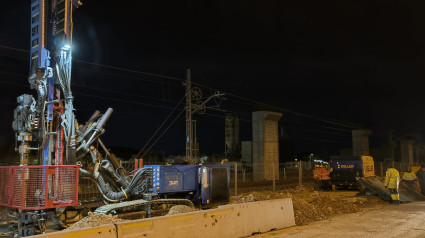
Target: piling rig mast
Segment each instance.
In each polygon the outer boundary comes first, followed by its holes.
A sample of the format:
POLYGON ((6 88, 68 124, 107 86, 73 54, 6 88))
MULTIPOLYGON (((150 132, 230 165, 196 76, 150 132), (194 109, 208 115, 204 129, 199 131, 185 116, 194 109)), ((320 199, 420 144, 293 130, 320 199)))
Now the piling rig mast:
POLYGON ((14 120, 12 126, 16 136, 16 150, 19 154, 20 166, 0 167, 0 205, 11 208, 11 215, 18 221, 16 225, 19 237, 41 233, 45 230, 47 216, 54 216, 60 225, 64 226, 67 217, 65 212, 67 208, 80 208, 92 200, 83 200, 78 198, 78 182, 83 179, 91 181, 91 185, 99 189, 102 205, 111 202, 117 202, 130 198, 133 194, 146 192, 149 180, 149 169, 141 169, 130 176, 120 165, 116 157, 107 150, 99 138, 104 132, 103 127, 113 111, 110 107, 103 115, 97 110, 86 124, 78 124, 74 114, 73 99, 71 88, 73 11, 82 4, 79 0, 31 0, 31 40, 29 82, 31 89, 35 89, 37 93, 36 99, 30 94, 21 95, 17 99, 18 105, 14 112, 14 120), (97 142, 101 143, 107 157, 103 158, 101 154, 93 145, 97 142))
POLYGON ((74 125, 78 125, 75 119, 71 89, 72 43, 72 11, 82 4, 77 0, 31 0, 31 22, 29 82, 31 89, 35 89, 37 93, 37 100, 30 94, 21 95, 17 99, 18 105, 14 112, 14 120, 12 126, 16 137, 15 149, 19 154, 20 166, 0 167, 0 174, 2 178, 0 184, 0 205, 8 206, 17 221, 16 225, 19 236, 27 236, 43 232, 46 226, 46 218, 58 208, 78 205, 78 170, 80 166, 76 164, 76 129, 74 125))

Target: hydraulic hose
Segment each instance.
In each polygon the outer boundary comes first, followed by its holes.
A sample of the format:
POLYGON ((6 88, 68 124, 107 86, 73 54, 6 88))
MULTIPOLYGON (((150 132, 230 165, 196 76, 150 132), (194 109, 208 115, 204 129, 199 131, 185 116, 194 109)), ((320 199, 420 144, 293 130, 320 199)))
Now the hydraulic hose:
POLYGON ((112 190, 108 183, 106 183, 102 175, 100 173, 96 179, 95 177, 86 170, 80 168, 79 170, 82 177, 88 177, 95 180, 98 187, 103 195, 108 201, 117 202, 126 199, 135 191, 141 189, 142 191, 146 191, 148 181, 150 177, 149 170, 147 169, 139 169, 133 177, 129 184, 126 188, 121 188, 122 191, 116 192, 112 190))

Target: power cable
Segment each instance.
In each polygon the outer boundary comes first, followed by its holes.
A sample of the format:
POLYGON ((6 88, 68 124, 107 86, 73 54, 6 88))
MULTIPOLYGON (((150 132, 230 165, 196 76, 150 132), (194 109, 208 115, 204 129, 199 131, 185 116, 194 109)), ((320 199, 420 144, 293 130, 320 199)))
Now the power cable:
MULTIPOLYGON (((355 125, 348 122, 343 123, 329 120, 314 116, 308 115, 303 113, 297 112, 279 107, 272 105, 264 103, 251 99, 229 93, 225 94, 239 99, 245 101, 255 104, 262 105, 277 110, 295 115, 303 117, 320 121, 327 123, 342 126, 344 127, 355 128, 360 126, 353 126, 355 125)), ((192 83, 195 84, 197 83, 192 83)))
POLYGON ((114 93, 128 96, 132 96, 142 98, 154 100, 161 101, 169 103, 179 103, 175 101, 170 101, 162 99, 152 97, 141 95, 129 93, 112 90, 101 88, 92 87, 88 86, 83 86, 75 85, 75 87, 82 88, 86 88, 88 89, 100 91, 110 93, 114 93))
POLYGON ((76 66, 74 66, 74 68, 79 70, 80 71, 88 71, 92 73, 112 75, 113 76, 121 78, 127 78, 131 80, 136 80, 145 81, 151 83, 162 84, 167 84, 168 86, 172 85, 173 86, 182 85, 168 82, 164 83, 164 81, 158 81, 151 79, 149 79, 138 77, 128 75, 111 73, 111 72, 102 71, 97 69, 89 69, 76 66))
MULTIPOLYGON (((270 108, 274 108, 274 109, 289 113, 300 116, 312 119, 319 120, 324 122, 338 125, 346 127, 350 127, 354 128, 357 126, 361 126, 354 123, 348 122, 340 123, 336 121, 338 120, 332 121, 318 117, 308 115, 303 113, 297 112, 279 107, 261 102, 256 100, 251 99, 236 95, 231 93, 225 92, 225 94, 236 98, 241 100, 251 102, 249 103, 256 104, 266 106, 270 108)), ((222 91, 199 83, 194 82, 191 84, 195 85, 208 89, 216 91, 222 91)))
POLYGON ((326 142, 331 143, 346 144, 351 144, 351 142, 349 142, 335 141, 331 140, 319 139, 307 137, 301 137, 295 136, 297 137, 291 137, 293 138, 303 140, 310 140, 315 141, 326 142))
POLYGON ((334 135, 341 136, 348 136, 346 135, 336 133, 323 131, 311 129, 304 128, 300 128, 288 126, 284 127, 287 128, 289 128, 297 130, 307 131, 315 133, 324 134, 334 135))
MULTIPOLYGON (((108 98, 91 95, 84 94, 80 93, 76 93, 74 94, 79 94, 85 96, 94 97, 104 99, 108 99, 110 100, 123 102, 130 103, 140 104, 155 107, 165 107, 161 106, 155 105, 137 102, 127 100, 117 99, 108 98)), ((130 94, 118 92, 112 90, 100 89, 88 87, 86 87, 96 90, 108 92, 113 92, 121 94, 135 96, 140 96, 138 95, 130 94)), ((351 132, 350 130, 328 127, 321 127, 326 128, 334 130, 338 130, 342 131, 351 132)), ((223 118, 225 118, 225 116, 208 113, 205 113, 206 115, 218 117, 223 118)), ((19 84, 1 81, 0 82, 1 82, 13 85, 24 86, 26 85, 20 84, 19 84)), ((319 131, 304 128, 300 130, 302 130, 319 133, 319 131)), ((252 120, 245 119, 239 118, 240 121, 251 122, 252 120)), ((334 134, 336 133, 326 132, 320 131, 320 133, 327 134, 334 134)), ((306 123, 293 122, 289 122, 287 123, 303 124, 305 125, 306 123)), ((23 75, 8 73, 7 73, 16 76, 22 76, 23 78, 23 75)), ((291 127, 294 129, 299 129, 301 128, 297 128, 291 127)), ((0 73, 4 73, 6 72, 0 72, 0 73)), ((164 108, 168 108, 170 107, 166 107, 164 108)), ((179 102, 178 105, 180 104, 179 102)))
POLYGON ((92 95, 81 93, 75 92, 72 94, 81 95, 83 96, 95 98, 108 100, 120 102, 127 103, 131 103, 136 104, 153 107, 169 109, 172 109, 172 107, 158 105, 146 103, 132 101, 128 100, 112 98, 105 97, 92 95))
POLYGON ((4 48, 18 51, 27 53, 31 52, 29 50, 21 49, 7 46, 3 45, 0 45, 1 48, 4 48))
POLYGON ((182 97, 182 98, 178 103, 168 115, 161 124, 151 137, 145 144, 142 148, 138 153, 136 156, 136 159, 140 154, 146 147, 159 131, 165 123, 167 121, 177 108, 182 102, 186 97, 186 95, 182 97))
POLYGON ((120 70, 124 71, 129 72, 140 74, 163 78, 176 80, 180 81, 184 81, 184 80, 179 78, 162 75, 158 74, 150 73, 145 72, 136 70, 127 69, 119 67, 112 66, 101 64, 94 63, 85 61, 77 60, 73 59, 77 62, 93 65, 99 66, 112 69, 120 70))
POLYGON ((174 123, 181 115, 184 111, 185 113, 185 109, 183 109, 170 124, 165 130, 152 144, 146 151, 142 156, 142 159, 150 150, 162 137, 167 131, 174 123))
MULTIPOLYGON (((268 104, 255 100, 240 96, 230 93, 225 94, 235 98, 255 104, 266 106, 268 107, 295 115, 320 121, 345 127, 357 128, 361 126, 354 123, 348 122, 343 122, 335 120, 333 121, 310 115, 286 109, 272 105, 268 104)), ((179 78, 162 75, 150 73, 118 67, 84 61, 73 59, 77 62, 99 66, 112 69, 141 74, 164 78, 176 80, 184 82, 184 80, 179 78)), ((194 82, 191 84, 196 85, 201 87, 216 91, 221 91, 205 85, 198 83, 194 82)), ((0 47, 9 49, 18 50, 24 52, 30 52, 26 50, 0 45, 0 47)))
MULTIPOLYGON (((157 98, 146 96, 135 94, 123 92, 101 88, 93 87, 88 86, 74 85, 74 87, 81 88, 85 88, 93 90, 111 93, 114 93, 124 95, 137 97, 149 99, 154 100, 161 101, 169 103, 178 103, 175 101, 171 101, 157 98)), ((20 77, 27 77, 27 76, 20 74, 11 73, 2 71, 0 71, 1 74, 6 74, 15 76, 20 77)), ((1 82, 8 83, 10 82, 1 81, 1 82)), ((19 86, 23 86, 23 83, 22 85, 19 86)))
MULTIPOLYGON (((169 109, 173 109, 171 107, 158 105, 145 103, 132 101, 128 100, 111 98, 99 96, 92 95, 76 92, 75 92, 72 94, 78 95, 95 98, 108 100, 126 103, 131 103, 136 104, 153 107, 169 109)), ((5 84, 22 87, 27 87, 29 86, 25 84, 21 84, 12 82, 8 82, 0 80, 0 83, 5 84)))
POLYGON ((291 121, 285 120, 284 123, 295 124, 303 125, 312 126, 323 128, 329 129, 331 130, 335 130, 347 132, 352 132, 352 130, 346 129, 344 129, 332 127, 320 125, 314 125, 306 123, 291 121))

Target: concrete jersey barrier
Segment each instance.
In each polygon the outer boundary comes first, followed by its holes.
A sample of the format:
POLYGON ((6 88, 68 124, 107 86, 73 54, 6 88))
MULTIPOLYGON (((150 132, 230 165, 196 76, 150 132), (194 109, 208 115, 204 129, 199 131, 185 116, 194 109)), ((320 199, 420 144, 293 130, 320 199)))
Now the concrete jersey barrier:
POLYGON ((112 224, 108 225, 104 225, 96 227, 90 228, 83 228, 79 229, 65 230, 57 232, 48 233, 41 235, 34 236, 34 237, 53 238, 76 238, 74 237, 83 238, 116 238, 117 236, 117 232, 115 224, 112 224))
POLYGON ((293 206, 292 201, 289 197, 285 199, 281 199, 235 204, 221 206, 217 209, 205 210, 188 213, 166 216, 130 221, 120 222, 110 226, 106 226, 76 230, 64 231, 42 235, 37 237, 47 237, 52 238, 61 237, 71 237, 71 234, 75 233, 75 237, 93 237, 99 235, 103 238, 110 237, 124 238, 143 237, 185 237, 183 238, 198 237, 208 238, 241 237, 248 236, 254 233, 265 232, 276 229, 280 229, 290 227, 295 225, 293 206))

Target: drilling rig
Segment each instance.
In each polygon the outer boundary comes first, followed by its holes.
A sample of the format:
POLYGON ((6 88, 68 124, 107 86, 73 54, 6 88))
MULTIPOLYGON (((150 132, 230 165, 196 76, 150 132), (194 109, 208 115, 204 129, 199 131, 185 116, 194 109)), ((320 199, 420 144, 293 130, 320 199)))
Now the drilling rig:
POLYGON ((108 150, 100 138, 105 131, 104 127, 113 112, 111 107, 104 114, 96 110, 87 122, 79 124, 75 116, 73 104, 74 99, 71 88, 73 13, 82 3, 76 0, 31 0, 31 25, 29 86, 37 92, 37 98, 30 94, 24 94, 17 98, 18 105, 14 112, 13 130, 16 136, 15 148, 19 155, 19 166, 0 166, 0 206, 9 207, 8 215, 18 222, 11 224, 20 237, 43 233, 46 228, 47 219, 52 218, 55 223, 64 228, 80 220, 90 211, 103 214, 116 214, 125 217, 141 218, 148 217, 165 208, 180 204, 193 207, 194 204, 207 205, 216 202, 227 202, 229 198, 229 187, 230 173, 228 165, 158 165, 148 166, 127 172, 115 155, 108 150))

